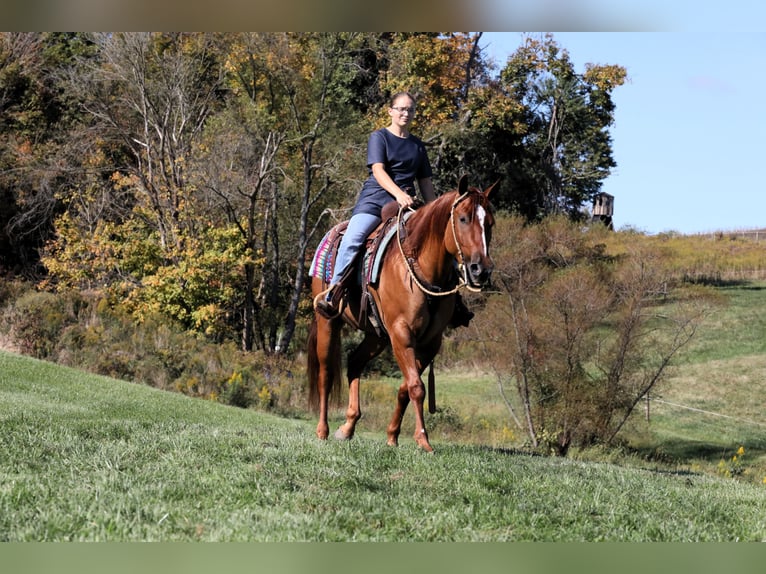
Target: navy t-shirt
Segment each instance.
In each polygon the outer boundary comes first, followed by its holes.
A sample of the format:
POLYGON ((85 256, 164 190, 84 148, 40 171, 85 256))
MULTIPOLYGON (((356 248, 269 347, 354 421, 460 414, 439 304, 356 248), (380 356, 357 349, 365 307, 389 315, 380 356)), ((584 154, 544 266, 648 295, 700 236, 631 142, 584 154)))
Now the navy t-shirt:
POLYGON ((415 194, 415 181, 423 178, 432 177, 432 171, 423 142, 418 138, 410 134, 407 138, 401 138, 394 135, 387 128, 383 128, 371 133, 368 143, 367 164, 369 171, 369 175, 363 186, 352 214, 363 213, 379 216, 383 206, 394 199, 392 195, 379 185, 372 173, 371 166, 375 163, 382 163, 387 173, 400 188, 407 190, 413 195, 415 194))

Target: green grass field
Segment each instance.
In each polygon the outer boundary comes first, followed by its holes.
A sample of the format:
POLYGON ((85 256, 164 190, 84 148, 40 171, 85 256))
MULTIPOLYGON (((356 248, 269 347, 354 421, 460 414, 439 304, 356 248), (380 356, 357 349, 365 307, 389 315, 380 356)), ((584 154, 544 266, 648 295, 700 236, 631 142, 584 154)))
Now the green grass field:
POLYGON ((650 406, 650 424, 643 420, 643 412, 634 418, 632 442, 643 452, 654 451, 677 463, 680 467, 693 470, 715 470, 720 461, 729 462, 740 446, 746 453, 739 458, 743 478, 766 487, 766 379, 762 376, 766 369, 766 284, 759 282, 718 288, 728 302, 711 315, 679 358, 677 365, 670 370, 667 379, 659 388, 650 406))
MULTIPOLYGON (((351 443, 321 442, 314 438, 314 421, 289 420, 97 376, 0 351, 0 538, 4 541, 747 541, 766 540, 766 485, 720 477, 708 472, 667 468, 635 462, 631 465, 533 456, 509 449, 454 444, 435 436, 435 457, 419 452, 407 436, 398 449, 386 447, 377 429, 367 428, 351 443)), ((672 416, 657 413, 657 438, 683 437, 672 416)), ((446 404, 459 400, 459 381, 454 381, 440 394, 446 404)), ((690 367, 716 360, 698 351, 699 360, 690 367)), ((712 447, 726 451, 725 441, 712 447)))

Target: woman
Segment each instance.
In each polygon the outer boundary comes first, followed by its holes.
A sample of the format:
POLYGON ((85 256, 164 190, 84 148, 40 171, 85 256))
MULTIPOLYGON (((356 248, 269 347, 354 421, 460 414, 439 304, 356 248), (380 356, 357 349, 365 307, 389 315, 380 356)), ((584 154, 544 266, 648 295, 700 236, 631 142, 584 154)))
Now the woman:
MULTIPOLYGON (((367 156, 369 175, 364 184, 339 247, 330 287, 315 299, 315 308, 328 318, 336 317, 340 311, 334 302, 341 299, 336 293, 347 273, 352 267, 369 234, 382 222, 381 213, 383 206, 394 200, 403 208, 411 207, 415 201, 415 180, 425 203, 436 199, 432 181, 432 170, 423 142, 408 131, 415 114, 415 98, 407 92, 399 92, 391 98, 388 112, 391 119, 390 125, 375 131, 369 136, 367 156)), ((458 324, 467 325, 468 317, 458 324)), ((473 313, 463 308, 471 317, 473 313)))

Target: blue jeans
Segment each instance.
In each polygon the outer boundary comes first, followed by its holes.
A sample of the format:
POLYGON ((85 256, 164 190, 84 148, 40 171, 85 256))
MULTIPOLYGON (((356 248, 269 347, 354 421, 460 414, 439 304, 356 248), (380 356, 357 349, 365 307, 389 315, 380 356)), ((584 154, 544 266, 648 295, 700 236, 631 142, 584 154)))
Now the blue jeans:
POLYGON ((337 259, 335 264, 331 281, 331 285, 337 285, 344 274, 354 262, 364 244, 367 237, 382 221, 380 217, 373 215, 363 213, 359 213, 352 216, 338 249, 337 259))

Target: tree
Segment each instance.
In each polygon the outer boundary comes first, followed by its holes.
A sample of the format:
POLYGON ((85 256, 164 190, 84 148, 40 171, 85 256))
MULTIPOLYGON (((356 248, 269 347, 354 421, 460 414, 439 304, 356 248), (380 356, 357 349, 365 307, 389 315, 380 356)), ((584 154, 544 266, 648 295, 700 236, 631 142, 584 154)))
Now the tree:
POLYGON ((354 99, 361 54, 365 56, 368 38, 360 34, 282 34, 239 34, 230 47, 231 88, 234 93, 226 112, 228 119, 226 132, 212 151, 215 168, 201 180, 222 202, 229 222, 238 226, 247 250, 260 256, 259 265, 246 264, 244 343, 246 347, 252 315, 252 331, 262 349, 286 353, 293 335, 304 289, 308 248, 324 214, 324 204, 332 193, 343 193, 336 187, 353 174, 358 162, 348 160, 357 154, 359 116, 346 102, 354 99), (220 161, 229 159, 236 148, 236 161, 220 161), (256 285, 255 270, 261 275, 256 285))
POLYGON ((79 176, 60 198, 67 211, 57 219, 57 236, 47 247, 44 259, 52 280, 64 286, 95 287, 108 290, 117 300, 127 303, 139 319, 151 312, 162 312, 189 327, 218 334, 231 289, 229 272, 221 273, 221 265, 230 265, 230 251, 200 203, 195 182, 190 179, 188 166, 194 164, 201 133, 208 117, 221 106, 222 66, 217 58, 215 36, 207 34, 98 34, 91 37, 97 56, 79 59, 78 66, 65 70, 69 97, 81 105, 86 117, 71 135, 83 157, 75 172, 79 176), (220 257, 211 257, 211 250, 220 250, 220 257))
POLYGON ((528 126, 521 149, 522 157, 517 165, 521 168, 515 182, 522 197, 517 200, 507 196, 503 201, 533 219, 550 214, 563 213, 574 218, 580 217, 582 205, 589 202, 600 190, 601 184, 615 165, 611 151, 611 137, 608 131, 614 120, 614 106, 610 93, 625 82, 627 72, 621 66, 588 64, 584 74, 576 73, 566 50, 560 48, 549 33, 540 38, 526 37, 524 43, 510 58, 500 74, 500 83, 505 94, 523 106, 524 123, 528 126))
POLYGON ((72 165, 78 163, 79 157, 70 144, 69 134, 79 120, 80 112, 68 98, 60 78, 60 71, 71 65, 75 58, 89 56, 91 47, 84 35, 77 33, 0 33, 0 269, 11 268, 22 274, 33 275, 38 273, 39 249, 51 235, 54 217, 62 210, 60 197, 73 178, 72 165))
POLYGON ((525 432, 533 448, 543 447, 563 456, 572 445, 583 446, 595 443, 612 443, 641 399, 661 382, 666 370, 681 349, 687 344, 712 306, 706 291, 674 285, 662 268, 661 259, 648 249, 638 246, 618 257, 607 254, 602 228, 584 234, 576 224, 560 216, 527 226, 520 219, 500 220, 493 245, 500 292, 486 301, 493 315, 479 314, 476 322, 486 361, 492 366, 514 422, 525 432), (673 292, 673 301, 660 298, 669 285, 673 292))
POLYGON ((221 67, 211 53, 211 37, 205 34, 187 34, 169 35, 145 33, 96 34, 95 40, 99 47, 100 63, 76 70, 77 76, 71 78, 72 84, 83 90, 83 103, 104 136, 119 140, 133 157, 133 161, 123 165, 121 175, 131 178, 137 204, 134 210, 151 219, 168 260, 174 259, 173 251, 182 246, 184 232, 195 232, 195 222, 185 207, 194 192, 187 179, 186 165, 207 118, 216 106, 222 75, 221 67))
POLYGON ((286 353, 302 315, 309 310, 305 295, 306 268, 311 246, 328 225, 345 217, 366 175, 364 147, 369 132, 378 125, 383 102, 394 90, 409 89, 421 97, 417 129, 430 147, 438 188, 445 189, 467 171, 489 183, 501 179, 500 207, 516 209, 530 220, 557 209, 571 216, 598 186, 610 158, 608 127, 613 109, 609 94, 622 81, 619 68, 592 67, 579 77, 551 38, 526 44, 495 79, 478 47, 481 34, 393 33, 289 33, 199 34, 116 33, 79 36, 83 49, 70 37, 54 52, 68 53, 52 76, 60 108, 72 121, 56 141, 57 154, 36 155, 57 158, 62 167, 40 202, 23 204, 30 221, 53 223, 56 233, 43 254, 52 285, 107 289, 115 301, 128 303, 137 318, 159 311, 217 339, 239 337, 243 348, 286 353))

